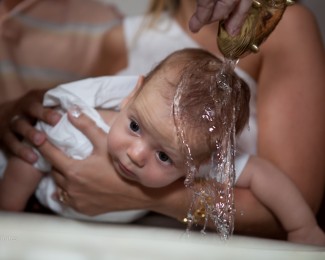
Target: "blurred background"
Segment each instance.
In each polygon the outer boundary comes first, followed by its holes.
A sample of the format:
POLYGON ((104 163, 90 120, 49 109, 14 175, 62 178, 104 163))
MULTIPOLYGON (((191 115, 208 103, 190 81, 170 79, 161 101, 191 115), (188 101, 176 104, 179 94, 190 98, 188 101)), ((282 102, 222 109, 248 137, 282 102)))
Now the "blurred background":
MULTIPOLYGON (((145 11, 147 6, 149 2, 149 0, 100 0, 101 2, 112 3, 116 4, 117 7, 126 15, 134 15, 139 14, 145 11)), ((319 26, 321 30, 323 41, 324 47, 325 45, 325 1, 323 0, 300 0, 299 2, 303 4, 309 8, 315 15, 317 19, 319 26)))

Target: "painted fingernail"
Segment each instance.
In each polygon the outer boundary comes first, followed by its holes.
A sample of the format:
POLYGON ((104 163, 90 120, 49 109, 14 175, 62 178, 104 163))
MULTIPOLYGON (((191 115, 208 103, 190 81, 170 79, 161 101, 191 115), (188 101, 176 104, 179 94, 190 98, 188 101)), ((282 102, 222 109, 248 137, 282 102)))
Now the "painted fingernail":
POLYGON ((77 105, 75 104, 71 106, 69 110, 70 114, 75 118, 79 118, 82 112, 80 107, 77 105))
POLYGON ((38 158, 37 155, 36 155, 33 153, 27 153, 25 156, 25 158, 28 162, 33 163, 35 163, 36 162, 38 158))
POLYGON ((231 29, 230 27, 229 32, 231 36, 235 36, 239 34, 240 30, 240 28, 238 27, 234 27, 232 28, 231 29))
POLYGON ((53 113, 50 118, 50 122, 54 125, 58 122, 59 122, 60 118, 61 120, 61 115, 57 113, 53 113))
POLYGON ((38 133, 36 133, 33 137, 33 141, 35 145, 40 145, 44 139, 42 134, 38 133))

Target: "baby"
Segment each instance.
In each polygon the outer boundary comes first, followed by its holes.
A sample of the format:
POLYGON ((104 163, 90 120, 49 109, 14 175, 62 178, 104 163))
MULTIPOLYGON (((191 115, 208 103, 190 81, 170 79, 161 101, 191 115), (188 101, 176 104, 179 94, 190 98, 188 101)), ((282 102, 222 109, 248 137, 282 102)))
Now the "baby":
MULTIPOLYGON (((53 128, 43 124, 37 126, 49 133, 49 139, 74 159, 83 159, 91 153, 92 145, 83 135, 70 124, 66 117, 67 110, 72 109, 76 116, 81 112, 93 118, 101 129, 108 133, 106 140, 109 153, 107 157, 114 170, 111 174, 117 174, 126 180, 133 181, 145 186, 155 188, 166 186, 185 176, 187 172, 187 155, 178 134, 174 114, 175 96, 181 84, 186 82, 186 92, 181 103, 189 101, 190 106, 180 106, 190 110, 183 113, 182 125, 186 127, 186 139, 196 166, 199 167, 206 164, 215 148, 214 144, 222 137, 222 131, 215 130, 209 137, 202 129, 199 118, 210 100, 211 83, 222 102, 221 109, 211 112, 215 121, 222 123, 233 121, 235 132, 239 133, 247 123, 249 112, 249 88, 232 70, 226 72, 234 87, 225 89, 217 86, 216 78, 224 64, 220 60, 206 51, 198 49, 184 49, 171 54, 160 63, 145 77, 109 77, 90 79, 60 86, 48 92, 45 97, 45 105, 60 106, 63 115, 61 122, 53 128), (235 117, 230 120, 229 116, 235 105, 235 117), (194 102, 203 96, 205 102, 194 102), (84 93, 78 97, 78 92, 84 93), (203 88, 198 86, 210 86, 203 88)), ((248 161, 257 166, 247 173, 237 176, 236 185, 250 189, 279 219, 288 234, 288 240, 295 242, 325 245, 325 236, 317 224, 313 214, 295 185, 278 170, 261 159, 253 157, 248 161), (281 194, 285 191, 286 195, 281 194)), ((113 222, 117 221, 126 222, 131 221, 143 215, 144 211, 132 211, 123 219, 120 214, 112 217, 111 213, 91 217, 85 216, 64 205, 64 195, 57 202, 52 196, 56 188, 50 175, 42 172, 51 170, 45 161, 39 161, 35 167, 15 157, 10 157, 0 185, 0 209, 19 211, 23 210, 29 197, 35 192, 39 200, 56 212, 64 216, 81 219, 113 222)))

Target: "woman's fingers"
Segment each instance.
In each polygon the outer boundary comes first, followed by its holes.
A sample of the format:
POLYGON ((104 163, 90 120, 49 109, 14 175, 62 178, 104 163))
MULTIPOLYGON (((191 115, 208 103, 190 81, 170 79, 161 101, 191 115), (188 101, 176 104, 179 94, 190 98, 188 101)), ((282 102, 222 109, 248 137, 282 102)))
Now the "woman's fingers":
POLYGON ((9 111, 12 113, 12 117, 16 118, 17 117, 24 117, 34 124, 37 120, 43 121, 51 125, 55 125, 58 121, 61 116, 52 109, 48 108, 44 108, 42 102, 45 90, 35 90, 29 92, 22 97, 14 103, 13 111, 9 111))
POLYGON ((3 133, 3 141, 2 141, 5 147, 7 147, 10 151, 11 152, 20 158, 24 160, 29 163, 34 163, 37 161, 38 157, 33 151, 31 147, 26 145, 26 144, 21 142, 12 132, 7 131, 3 133))
MULTIPOLYGON (((107 134, 102 131, 95 123, 95 122, 85 115, 83 114, 78 114, 78 118, 75 112, 70 111, 68 116, 71 123, 84 134, 90 141, 93 145, 93 154, 105 154, 106 158, 107 148, 106 142, 102 140, 106 140, 107 134)), ((60 172, 66 176, 72 176, 73 172, 77 171, 76 166, 75 160, 66 156, 63 152, 47 141, 45 141, 42 145, 38 147, 39 150, 44 157, 60 172)), ((80 164, 80 161, 77 162, 80 164)))
POLYGON ((211 21, 212 22, 223 20, 227 19, 236 8, 238 4, 242 1, 247 1, 245 0, 217 0, 212 14, 211 21))
POLYGON ((98 127, 94 121, 88 117, 86 115, 74 110, 70 110, 68 114, 68 117, 71 123, 79 130, 89 139, 93 146, 93 153, 106 153, 107 151, 107 147, 106 142, 102 141, 107 139, 107 135, 102 129, 98 127))
POLYGON ((80 109, 75 108, 69 110, 68 117, 71 123, 85 135, 93 145, 93 152, 90 156, 83 160, 75 160, 66 156, 63 152, 46 141, 38 148, 41 153, 53 167, 52 174, 54 180, 58 187, 58 191, 55 196, 62 203, 71 207, 80 212, 88 214, 93 214, 98 212, 102 212, 101 206, 98 206, 98 194, 101 194, 100 189, 106 191, 108 185, 104 185, 107 172, 113 172, 112 166, 108 163, 107 154, 107 146, 105 141, 108 135, 98 127, 93 120, 92 120, 84 114, 82 114, 80 109), (103 184, 105 188, 100 188, 103 184))
POLYGON ((195 12, 191 18, 189 24, 190 29, 194 32, 198 32, 204 25, 208 24, 228 18, 229 16, 236 7, 236 6, 240 0, 197 0, 197 7, 195 12))
POLYGON ((60 119, 60 115, 52 109, 47 108, 43 108, 42 99, 44 91, 31 91, 19 99, 19 100, 2 104, 0 116, 1 121, 0 123, 1 127, 0 132, 1 132, 0 141, 4 148, 28 162, 33 163, 37 160, 37 156, 29 146, 27 146, 25 142, 21 142, 21 140, 25 140, 35 146, 39 146, 46 140, 46 136, 42 133, 36 130, 33 125, 37 120, 41 120, 53 125, 60 119))
POLYGON ((225 20, 225 28, 230 35, 236 35, 241 32, 240 31, 242 27, 249 12, 250 8, 252 4, 252 0, 241 0, 235 9, 231 14, 229 18, 225 20))
POLYGON ((213 0, 197 0, 197 4, 195 13, 194 13, 189 22, 189 27, 192 32, 197 32, 206 24, 210 23, 217 1, 213 0))
POLYGON ((68 157, 60 150, 53 145, 48 141, 45 141, 42 145, 38 147, 38 149, 42 155, 46 158, 47 161, 52 165, 60 172, 64 173, 65 172, 69 172, 73 159, 72 159, 68 157))
POLYGON ((58 187, 64 190, 66 190, 68 189, 68 185, 67 185, 68 183, 65 175, 60 172, 54 168, 52 168, 51 173, 52 178, 53 176, 54 181, 58 187))
MULTIPOLYGON (((33 151, 31 147, 26 145, 27 141, 33 145, 36 146, 43 144, 46 139, 46 135, 42 132, 34 128, 32 121, 36 121, 27 118, 32 118, 31 115, 34 116, 33 112, 25 110, 20 111, 24 114, 14 116, 9 123, 7 129, 3 129, 3 142, 5 146, 9 150, 16 155, 26 161, 30 163, 34 163, 38 157, 33 151), (25 139, 26 142, 20 141, 25 139), (28 117, 23 115, 25 114, 29 116, 28 117)), ((39 113, 44 115, 39 117, 41 121, 43 119, 49 122, 56 122, 57 118, 57 112, 50 111, 50 109, 45 109, 41 108, 39 113), (49 116, 51 118, 48 120, 49 116)))
POLYGON ((56 110, 52 108, 48 108, 44 107, 42 102, 44 91, 31 91, 19 100, 17 102, 14 116, 8 120, 11 120, 10 127, 15 133, 27 138, 32 139, 29 141, 33 141, 32 137, 36 132, 32 130, 33 126, 37 120, 42 121, 50 125, 54 125, 60 120, 61 116, 56 110))
POLYGON ((31 123, 25 116, 20 116, 18 115, 13 118, 10 123, 10 127, 13 132, 13 133, 17 134, 25 139, 32 144, 37 146, 41 144, 45 141, 46 137, 44 133, 37 131, 31 123))
POLYGON ((198 32, 204 25, 223 20, 227 23, 226 29, 229 33, 233 35, 239 32, 247 15, 247 13, 251 5, 252 0, 197 0, 197 7, 195 12, 191 18, 189 22, 189 27, 192 32, 198 32))

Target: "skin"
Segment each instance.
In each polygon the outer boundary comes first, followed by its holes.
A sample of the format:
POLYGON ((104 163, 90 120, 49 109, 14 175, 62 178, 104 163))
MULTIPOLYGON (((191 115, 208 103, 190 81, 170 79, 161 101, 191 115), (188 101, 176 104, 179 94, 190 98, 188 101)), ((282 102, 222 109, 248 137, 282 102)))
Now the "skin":
POLYGON ((285 174, 277 169, 274 165, 265 160, 260 157, 250 156, 248 164, 250 167, 249 171, 242 173, 236 183, 236 187, 249 188, 257 198, 275 214, 281 223, 287 234, 287 240, 292 242, 306 244, 311 244, 323 246, 325 245, 325 234, 318 225, 313 213, 297 188, 285 174))
MULTIPOLYGON (((259 53, 245 57, 239 62, 239 66, 247 72, 258 82, 257 97, 258 125, 257 156, 273 164, 290 178, 296 185, 315 214, 320 206, 325 184, 323 150, 325 143, 325 119, 323 115, 325 108, 324 98, 325 66, 324 48, 321 43, 320 35, 314 17, 304 8, 297 4, 288 8, 278 26, 261 47, 259 53)), ((146 208, 179 219, 185 216, 188 206, 188 190, 184 189, 182 181, 178 181, 163 189, 149 189, 125 182, 115 176, 108 179, 107 174, 110 168, 101 158, 106 155, 106 149, 100 141, 101 132, 85 115, 77 119, 70 117, 73 124, 84 132, 94 144, 94 154, 82 162, 76 162, 65 157, 47 142, 41 144, 41 149, 58 171, 53 172, 58 185, 69 194, 67 204, 86 214, 92 215, 114 210, 137 208, 146 208), (90 172, 97 172, 97 174, 87 174, 90 172)), ((283 237, 283 231, 273 214, 254 197, 250 190, 236 188, 235 193, 237 213, 235 226, 237 233, 271 237, 283 237)), ((182 5, 180 10, 176 15, 176 19, 188 34, 204 48, 214 53, 219 53, 215 41, 218 24, 205 25, 196 35, 188 30, 188 22, 194 11, 195 3, 186 1, 187 5, 182 5)), ((124 44, 122 31, 118 28, 110 33, 114 41, 108 41, 110 49, 123 54, 124 44)), ((31 128, 22 120, 10 126, 20 133, 30 133, 31 128)), ((32 111, 32 115, 48 120, 50 112, 32 111)), ((17 145, 13 150, 19 154, 21 148, 17 145)), ((243 171, 249 171, 252 165, 248 164, 243 171)))
MULTIPOLYGON (((321 98, 325 93, 323 86, 325 78, 322 72, 325 68, 324 51, 316 26, 315 21, 307 11, 297 5, 287 9, 282 21, 262 47, 261 53, 256 56, 247 57, 247 62, 240 64, 258 79, 258 100, 257 104, 259 133, 258 138, 258 156, 266 159, 278 167, 295 183, 314 212, 318 211, 321 201, 324 188, 324 164, 322 148, 325 143, 324 131, 325 127, 325 121, 321 115, 325 108, 321 98), (261 72, 252 70, 249 66, 250 59, 254 63, 260 64, 261 72), (292 64, 305 64, 297 68, 292 64), (280 42, 277 39, 287 39, 280 42), (311 88, 306 91, 306 85, 311 88), (286 34, 290 31, 290 37, 286 34)), ((263 212, 265 219, 269 217, 263 212)))
MULTIPOLYGON (((17 138, 17 135, 25 138, 35 145, 37 146, 44 142, 46 138, 44 134, 36 131, 32 128, 32 123, 36 122, 36 119, 40 119, 52 125, 59 121, 60 117, 54 110, 43 108, 41 103, 45 90, 34 90, 25 94, 19 99, 6 102, 0 103, 0 147, 8 150, 29 163, 33 163, 38 159, 35 153, 20 142, 22 138, 17 138), (20 116, 19 120, 12 121, 12 119, 18 115, 20 116)), ((117 52, 110 52, 109 54, 111 59, 121 62, 113 67, 107 66, 107 60, 108 56, 106 47, 101 49, 99 56, 104 58, 93 64, 93 67, 89 71, 85 72, 90 76, 112 75, 124 67, 126 60, 119 57, 123 56, 117 52)), ((23 4, 27 2, 23 0, 2 0, 0 4, 0 12, 1 18, 14 8, 19 4, 23 4)), ((22 89, 24 86, 12 86, 13 88, 17 87, 17 91, 22 89)), ((39 89, 43 87, 39 85, 34 88, 39 89)), ((120 13, 115 13, 116 17, 118 17, 120 13)))
POLYGON ((226 31, 231 35, 235 35, 239 33, 242 26, 244 22, 248 12, 251 6, 252 0, 241 0, 243 1, 235 0, 197 0, 197 5, 196 10, 189 22, 189 27, 192 32, 198 32, 204 25, 216 22, 217 21, 224 20, 226 31))
POLYGON ((138 183, 147 187, 158 188, 169 185, 184 176, 185 170, 185 161, 182 155, 178 144, 175 126, 173 120, 171 106, 162 96, 163 94, 158 90, 152 90, 157 86, 162 86, 162 80, 152 80, 148 82, 155 86, 145 86, 141 89, 140 93, 130 100, 125 108, 123 108, 114 121, 107 138, 108 149, 107 149, 116 172, 126 179, 138 183))

